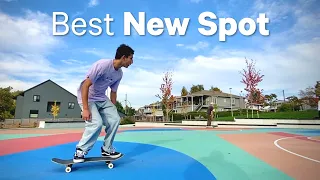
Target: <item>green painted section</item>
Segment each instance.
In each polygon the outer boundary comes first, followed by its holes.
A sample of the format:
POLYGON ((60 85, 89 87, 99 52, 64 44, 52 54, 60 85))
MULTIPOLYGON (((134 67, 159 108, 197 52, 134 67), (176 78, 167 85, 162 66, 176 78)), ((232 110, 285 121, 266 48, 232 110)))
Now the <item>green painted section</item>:
MULTIPOLYGON (((209 169, 217 179, 235 179, 239 180, 256 179, 262 180, 279 179, 284 180, 292 178, 261 160, 251 155, 245 151, 230 143, 218 137, 216 134, 222 132, 210 131, 146 131, 134 132, 125 132, 118 134, 115 139, 117 141, 132 142, 145 143, 164 147, 181 152, 197 160, 209 169)), ((222 131, 225 133, 239 133, 239 131, 233 132, 222 131)), ((103 136, 98 139, 103 141, 103 136)))
POLYGON ((30 137, 43 136, 50 135, 48 134, 0 134, 0 140, 14 139, 21 138, 26 138, 30 137))

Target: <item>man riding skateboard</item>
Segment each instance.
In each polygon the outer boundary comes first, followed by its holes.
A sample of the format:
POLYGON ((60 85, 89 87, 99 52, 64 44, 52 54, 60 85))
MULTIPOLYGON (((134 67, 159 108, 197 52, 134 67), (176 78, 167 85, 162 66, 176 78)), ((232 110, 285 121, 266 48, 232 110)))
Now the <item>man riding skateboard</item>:
POLYGON ((102 126, 106 126, 105 130, 106 134, 104 138, 104 142, 101 148, 101 156, 106 157, 117 158, 121 156, 121 152, 116 152, 112 145, 120 122, 120 118, 116 106, 117 90, 123 75, 121 67, 128 68, 133 62, 133 58, 134 50, 130 47, 122 43, 116 50, 115 58, 111 60, 102 59, 96 62, 95 62, 78 88, 77 95, 78 102, 82 110, 82 117, 85 122, 85 129, 81 139, 76 146, 76 150, 73 159, 74 162, 83 162, 85 156, 91 149, 97 140, 101 132, 102 126), (108 87, 111 89, 110 96, 110 100, 105 94, 108 87))

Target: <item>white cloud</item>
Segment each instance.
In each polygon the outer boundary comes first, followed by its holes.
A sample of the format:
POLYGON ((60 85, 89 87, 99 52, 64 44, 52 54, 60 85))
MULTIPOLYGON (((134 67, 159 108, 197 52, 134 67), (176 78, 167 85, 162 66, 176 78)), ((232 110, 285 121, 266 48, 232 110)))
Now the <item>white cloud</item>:
POLYGON ((290 4, 281 0, 277 1, 266 0, 255 0, 252 8, 254 12, 253 15, 255 17, 259 15, 259 13, 265 13, 272 23, 273 22, 278 22, 283 20, 288 14, 292 12, 293 8, 292 4, 290 4))
POLYGON ((59 46, 63 45, 61 41, 51 35, 52 29, 51 18, 46 14, 39 12, 32 12, 27 10, 23 18, 19 17, 9 16, 1 12, 0 13, 0 24, 2 25, 0 29, 0 48, 2 52, 6 51, 10 52, 14 49, 14 52, 25 53, 48 53, 50 49, 59 46))
POLYGON ((60 61, 66 64, 71 65, 84 64, 88 62, 84 61, 81 61, 73 59, 68 59, 66 60, 62 60, 60 61))
POLYGON ((94 48, 90 48, 92 49, 87 49, 83 51, 86 53, 91 54, 96 56, 100 58, 111 58, 110 54, 109 54, 102 50, 94 48))
POLYGON ((0 24, 4 27, 0 29, 0 69, 10 80, 13 76, 30 77, 40 79, 45 76, 48 77, 52 73, 56 73, 57 71, 52 65, 49 60, 45 58, 45 55, 50 54, 50 51, 54 48, 64 45, 61 41, 55 38, 50 34, 51 30, 50 17, 47 15, 40 12, 32 12, 27 9, 23 17, 15 17, 0 13, 0 24))
POLYGON ((81 11, 79 11, 75 12, 72 16, 72 18, 74 18, 83 14, 87 12, 88 8, 92 8, 98 6, 100 4, 99 1, 100 0, 89 0, 88 4, 86 4, 85 8, 81 11))
MULTIPOLYGON (((22 17, 18 17, 10 16, 0 12, 0 24, 4 27, 0 29, 0 58, 1 84, 0 82, 1 87, 12 86, 16 90, 25 90, 41 82, 49 79, 67 82, 66 84, 73 84, 69 81, 71 77, 80 79, 77 74, 86 72, 88 67, 88 66, 82 64, 77 67, 65 65, 66 66, 58 67, 54 63, 47 59, 47 56, 52 52, 56 52, 57 48, 63 47, 65 46, 64 42, 51 35, 52 30, 51 27, 51 19, 49 15, 39 12, 32 12, 27 9, 22 17)), ((80 61, 70 59, 61 61, 70 65, 70 63, 80 63, 80 61)))
POLYGON ((202 2, 202 0, 190 0, 191 3, 197 3, 202 2))
POLYGON ((1 0, 7 2, 12 2, 17 0, 1 0))
POLYGON ((223 10, 219 10, 217 13, 217 17, 220 18, 224 18, 231 17, 231 16, 228 12, 223 10))
POLYGON ((99 5, 99 0, 90 0, 88 4, 88 7, 93 7, 99 5))
MULTIPOLYGON (((242 77, 240 71, 246 67, 245 58, 256 60, 256 67, 265 76, 259 85, 265 92, 269 93, 273 92, 280 95, 284 89, 287 94, 297 94, 299 90, 315 83, 320 77, 319 69, 320 65, 319 61, 315 57, 320 57, 320 39, 315 39, 307 43, 292 44, 286 48, 262 52, 234 50, 226 49, 219 49, 220 54, 214 54, 206 56, 201 55, 188 59, 182 59, 175 64, 173 74, 173 79, 174 83, 173 88, 174 95, 180 95, 182 86, 186 86, 189 90, 192 85, 203 84, 207 90, 212 86, 216 86, 225 92, 229 92, 229 87, 232 87, 232 93, 239 95, 240 91, 244 91, 245 85, 240 82, 242 77)), ((123 101, 126 93, 128 93, 128 100, 136 107, 138 107, 158 100, 155 96, 159 91, 163 75, 162 71, 148 71, 141 69, 132 69, 128 68, 124 74, 124 78, 119 90, 119 98, 123 101)), ((213 52, 217 52, 216 48, 213 52)))
MULTIPOLYGON (((245 86, 240 83, 241 77, 240 72, 245 66, 245 58, 257 60, 256 66, 265 76, 263 81, 260 85, 265 91, 279 93, 284 89, 288 93, 297 93, 301 89, 313 84, 320 78, 319 69, 320 65, 318 59, 320 51, 320 39, 311 37, 319 37, 318 31, 319 23, 309 20, 319 18, 319 14, 311 13, 296 8, 293 12, 301 14, 290 30, 264 38, 258 38, 254 39, 262 50, 256 51, 245 49, 228 49, 216 46, 210 53, 205 55, 200 53, 194 57, 178 59, 168 52, 156 53, 151 49, 137 51, 135 58, 154 63, 151 69, 143 67, 135 68, 135 66, 124 69, 124 76, 119 88, 118 99, 123 102, 126 92, 131 105, 136 108, 159 100, 154 96, 158 94, 164 70, 155 65, 155 62, 166 63, 167 56, 174 57, 170 62, 173 70, 173 95, 179 95, 183 85, 189 89, 193 84, 203 84, 206 90, 215 85, 227 93, 232 86, 232 92, 237 95, 245 86), (149 54, 138 54, 138 52, 146 52, 149 54), (276 47, 275 44, 282 44, 276 47)), ((47 59, 46 55, 57 48, 64 43, 51 37, 50 24, 45 20, 51 17, 41 13, 33 13, 29 11, 24 17, 14 17, 3 14, 0 15, 1 24, 7 24, 11 26, 8 36, 0 36, 0 42, 6 42, 0 46, 0 69, 2 73, 0 77, 0 86, 12 86, 16 89, 27 89, 47 79, 53 80, 75 94, 78 86, 91 64, 82 63, 74 58, 60 60, 66 64, 62 67, 57 67, 47 59), (32 32, 41 38, 33 38, 37 43, 30 42, 21 27, 15 24, 23 24, 25 28, 32 27, 32 32), (17 80, 15 76, 20 76, 24 80, 17 80), (21 65, 23 69, 17 67, 21 65)), ((206 42, 199 42, 193 45, 176 44, 178 48, 185 48, 196 51, 206 48, 210 51, 210 44, 206 42)), ((85 53, 93 54, 101 58, 106 58, 115 56, 99 49, 86 49, 85 53)), ((141 63, 142 66, 147 63, 141 63)))
POLYGON ((181 47, 186 49, 188 50, 197 51, 208 48, 209 47, 209 43, 204 41, 200 41, 195 44, 186 45, 184 44, 176 44, 177 47, 181 47))

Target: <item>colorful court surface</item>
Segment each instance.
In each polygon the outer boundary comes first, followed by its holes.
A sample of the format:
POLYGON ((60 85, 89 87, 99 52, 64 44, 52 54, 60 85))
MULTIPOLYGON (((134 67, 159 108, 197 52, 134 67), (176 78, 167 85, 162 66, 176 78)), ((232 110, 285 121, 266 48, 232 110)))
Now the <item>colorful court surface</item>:
MULTIPOLYGON (((55 157, 65 159, 72 158, 76 145, 82 134, 83 129, 0 129, 0 179, 70 179, 74 178, 81 179, 150 179, 154 180, 171 179, 178 180, 182 179, 193 180, 197 178, 202 180, 227 179, 245 180, 250 179, 269 180, 284 179, 318 179, 320 175, 320 130, 288 129, 236 129, 216 128, 212 129, 200 128, 133 128, 120 128, 114 142, 116 150, 125 154, 122 158, 113 162, 114 168, 110 170, 104 162, 92 162, 73 165, 71 173, 65 172, 65 166, 54 163, 50 160, 55 157)), ((87 156, 100 156, 100 149, 105 134, 101 133, 96 144, 87 156)))

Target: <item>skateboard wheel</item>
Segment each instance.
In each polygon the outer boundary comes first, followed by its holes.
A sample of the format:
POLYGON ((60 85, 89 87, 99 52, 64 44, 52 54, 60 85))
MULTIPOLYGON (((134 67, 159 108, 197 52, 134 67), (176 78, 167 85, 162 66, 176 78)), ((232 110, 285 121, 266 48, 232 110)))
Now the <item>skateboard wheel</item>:
POLYGON ((71 167, 66 167, 65 171, 68 173, 71 172, 71 167))
POLYGON ((111 163, 109 163, 108 166, 109 169, 112 169, 113 168, 113 164, 111 163))

